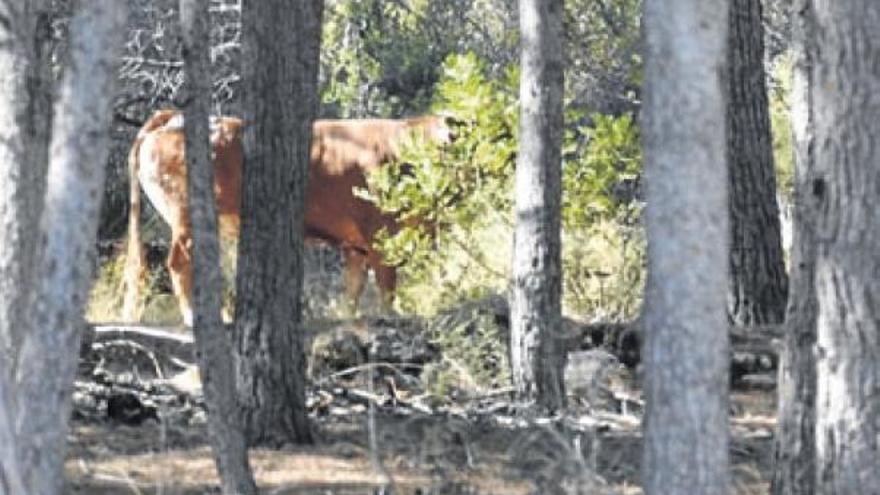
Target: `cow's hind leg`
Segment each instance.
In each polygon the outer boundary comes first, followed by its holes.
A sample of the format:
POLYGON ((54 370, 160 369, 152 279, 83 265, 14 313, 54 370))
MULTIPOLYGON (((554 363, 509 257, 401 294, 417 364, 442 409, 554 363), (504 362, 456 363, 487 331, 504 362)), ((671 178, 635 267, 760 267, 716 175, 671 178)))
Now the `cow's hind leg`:
POLYGON ((381 311, 386 314, 394 313, 393 306, 395 295, 397 279, 396 268, 383 263, 380 255, 375 252, 371 252, 368 261, 374 272, 377 285, 379 289, 380 297, 381 311))
POLYGON ((192 326, 193 322, 192 289, 192 277, 191 238, 188 234, 179 236, 174 236, 168 258, 167 264, 175 295, 178 300, 183 322, 187 326, 192 326))
POLYGON ((344 272, 346 297, 346 310, 350 316, 356 316, 359 306, 359 301, 364 289, 367 273, 367 262, 366 256, 363 251, 352 247, 343 247, 344 272))

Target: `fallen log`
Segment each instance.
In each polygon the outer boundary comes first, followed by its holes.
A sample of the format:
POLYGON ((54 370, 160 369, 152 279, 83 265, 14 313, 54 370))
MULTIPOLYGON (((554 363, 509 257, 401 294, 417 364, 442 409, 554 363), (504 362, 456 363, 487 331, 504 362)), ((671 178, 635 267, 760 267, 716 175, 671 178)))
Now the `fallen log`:
MULTIPOLYGON (((437 358, 436 350, 420 336, 429 323, 421 319, 399 317, 392 320, 380 318, 318 323, 306 326, 305 337, 309 348, 317 336, 343 333, 355 340, 363 351, 362 356, 398 364, 422 364, 437 358)), ((89 327, 83 340, 83 351, 96 343, 128 340, 160 354, 189 363, 195 363, 195 349, 191 331, 177 327, 153 327, 141 325, 103 324, 89 327)), ((565 330, 568 335, 567 346, 570 352, 601 347, 612 353, 622 364, 634 370, 640 363, 641 330, 639 321, 583 324, 570 319, 565 319, 565 330)), ((773 372, 778 366, 778 352, 785 327, 778 326, 734 327, 730 328, 731 346, 731 374, 734 384, 745 375, 773 372)), ((334 363, 336 371, 363 364, 363 359, 334 363)), ((497 313, 499 304, 489 309, 497 313)), ((499 315, 499 321, 505 321, 504 315, 499 315)), ((322 345, 328 345, 325 339, 321 338, 322 345)))

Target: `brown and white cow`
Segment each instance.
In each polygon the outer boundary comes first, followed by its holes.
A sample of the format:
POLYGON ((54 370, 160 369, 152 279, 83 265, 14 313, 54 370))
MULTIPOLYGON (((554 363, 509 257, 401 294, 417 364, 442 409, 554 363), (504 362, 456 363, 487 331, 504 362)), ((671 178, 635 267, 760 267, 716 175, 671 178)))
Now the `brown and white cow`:
MULTIPOLYGON (((398 226, 394 216, 382 212, 372 203, 356 196, 352 188, 366 187, 366 175, 397 156, 402 142, 414 134, 442 143, 449 142, 451 137, 445 117, 428 116, 404 119, 321 120, 314 122, 306 196, 304 233, 307 240, 327 242, 342 249, 345 268, 346 293, 352 307, 356 308, 365 283, 368 268, 374 271, 384 307, 390 308, 396 284, 395 268, 385 264, 372 243, 376 234, 382 227, 396 232, 398 226)), ((167 264, 185 324, 192 325, 191 227, 187 207, 183 117, 178 110, 159 110, 142 126, 129 153, 130 195, 129 239, 125 273, 126 287, 123 316, 127 321, 136 318, 140 282, 145 272, 145 259, 140 238, 140 185, 161 216, 171 226, 172 238, 167 264)), ((242 120, 231 117, 212 118, 212 139, 215 189, 220 233, 225 237, 238 237, 243 152, 241 141, 242 120)))

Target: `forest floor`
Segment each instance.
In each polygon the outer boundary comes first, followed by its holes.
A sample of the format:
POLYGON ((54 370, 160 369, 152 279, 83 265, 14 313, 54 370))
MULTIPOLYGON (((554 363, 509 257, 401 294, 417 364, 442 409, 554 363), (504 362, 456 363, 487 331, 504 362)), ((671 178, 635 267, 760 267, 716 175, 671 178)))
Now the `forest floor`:
MULTIPOLYGON (((344 372, 328 374, 309 389, 308 405, 318 440, 314 445, 251 449, 251 462, 261 493, 309 495, 376 494, 530 494, 535 493, 640 494, 641 418, 643 411, 637 380, 628 377, 600 400, 572 398, 568 412, 552 418, 537 417, 511 402, 503 390, 464 400, 426 401, 418 390, 403 390, 403 377, 397 383, 385 376, 344 372)), ((189 494, 218 493, 218 481, 208 441, 204 409, 191 363, 192 345, 188 338, 159 333, 123 332, 112 330, 86 339, 74 399, 74 410, 66 467, 72 494, 189 494)), ((762 386, 733 389, 731 409, 733 475, 737 494, 767 494, 772 460, 772 436, 775 424, 775 392, 766 380, 762 386)), ((364 364, 354 370, 374 369, 364 364)))

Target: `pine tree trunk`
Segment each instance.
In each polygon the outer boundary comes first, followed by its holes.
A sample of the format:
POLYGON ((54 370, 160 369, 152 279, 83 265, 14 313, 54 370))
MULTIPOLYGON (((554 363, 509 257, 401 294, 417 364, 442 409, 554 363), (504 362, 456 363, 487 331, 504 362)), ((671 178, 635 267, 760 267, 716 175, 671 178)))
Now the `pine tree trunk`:
POLYGON ((643 476, 645 493, 658 495, 727 494, 730 489, 729 464, 728 400, 729 348, 726 310, 729 228, 728 217, 724 82, 728 4, 720 0, 645 0, 644 17, 646 50, 643 119, 648 247, 648 274, 643 321, 646 340, 643 350, 646 402, 643 476))
POLYGON ((95 242, 108 148, 112 97, 114 93, 115 73, 125 20, 126 4, 112 0, 83 0, 79 11, 71 22, 71 62, 62 81, 53 124, 50 152, 48 189, 40 227, 41 236, 45 243, 45 256, 36 285, 35 309, 21 351, 17 373, 18 397, 17 409, 20 462, 24 480, 30 495, 61 493, 64 477, 63 466, 72 387, 76 366, 81 332, 84 326, 83 312, 95 261, 95 242))
POLYGON ((28 495, 24 485, 19 459, 19 445, 15 435, 15 403, 11 389, 10 383, 5 374, 0 374, 0 495, 28 495))
POLYGON ((244 132, 245 155, 241 233, 237 280, 236 325, 237 385, 247 435, 252 442, 311 442, 312 436, 305 409, 305 368, 301 316, 304 190, 308 164, 311 127, 317 108, 317 83, 322 3, 318 0, 262 0, 243 5, 244 115, 248 125, 244 132))
POLYGON ((811 188, 819 207, 815 280, 819 308, 817 330, 817 402, 816 419, 817 493, 876 493, 880 487, 880 327, 880 211, 877 204, 880 181, 880 149, 876 142, 880 132, 880 52, 880 4, 875 0, 852 0, 835 2, 815 2, 815 56, 812 74, 814 85, 816 175, 811 188))
POLYGON ((552 412, 565 406, 563 372, 565 361, 561 320, 560 206, 561 202, 561 150, 563 126, 563 57, 562 28, 563 2, 559 0, 520 0, 520 10, 522 67, 520 89, 520 144, 515 179, 516 223, 513 248, 511 306, 511 356, 514 384, 520 398, 534 401, 552 412))
POLYGON ((814 354, 818 305, 815 292, 816 226, 820 196, 815 195, 813 189, 815 161, 813 104, 812 99, 812 54, 809 44, 812 39, 812 0, 799 0, 794 3, 793 17, 795 60, 791 110, 795 148, 795 192, 794 228, 791 258, 791 286, 785 326, 786 332, 780 358, 778 388, 778 425, 775 443, 775 466, 771 492, 775 495, 815 494, 815 420, 816 374, 814 354))
POLYGON ((192 256, 194 312, 193 330, 198 350, 201 377, 208 411, 208 425, 217 468, 223 488, 223 493, 234 495, 257 494, 257 489, 248 461, 247 445, 236 406, 234 374, 231 345, 222 321, 222 286, 217 217, 214 193, 214 180, 209 122, 212 89, 209 56, 209 12, 207 3, 199 0, 181 0, 180 7, 188 105, 184 108, 190 220, 192 227, 192 256))
POLYGON ((48 56, 48 0, 0 1, 0 17, 9 21, 0 25, 0 115, 0 240, 0 311, 0 369, 10 377, 14 376, 18 352, 24 336, 25 320, 31 311, 34 284, 41 251, 35 226, 39 224, 45 192, 51 97, 51 79, 48 56))
POLYGON ((742 326, 782 323, 787 300, 787 279, 783 256, 772 149, 768 99, 765 79, 762 13, 761 0, 731 0, 729 13, 727 135, 730 191, 729 198, 731 217, 730 284, 728 299, 728 314, 732 324, 742 326))

